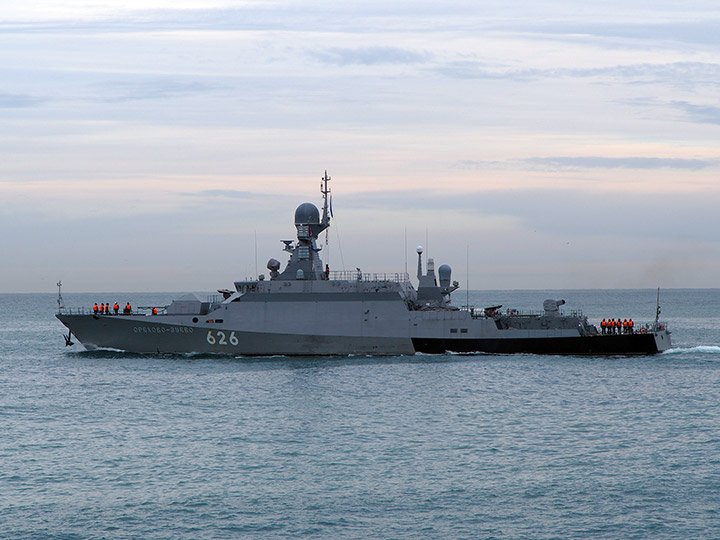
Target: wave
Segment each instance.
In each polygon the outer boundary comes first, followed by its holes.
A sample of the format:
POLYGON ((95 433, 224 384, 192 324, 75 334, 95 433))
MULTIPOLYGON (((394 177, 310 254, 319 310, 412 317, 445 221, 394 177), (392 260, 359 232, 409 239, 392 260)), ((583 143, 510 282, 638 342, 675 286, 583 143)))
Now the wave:
POLYGON ((663 352, 663 354, 667 355, 676 354, 699 353, 704 354, 720 354, 720 346, 710 345, 698 345, 698 346, 683 348, 673 348, 663 352))

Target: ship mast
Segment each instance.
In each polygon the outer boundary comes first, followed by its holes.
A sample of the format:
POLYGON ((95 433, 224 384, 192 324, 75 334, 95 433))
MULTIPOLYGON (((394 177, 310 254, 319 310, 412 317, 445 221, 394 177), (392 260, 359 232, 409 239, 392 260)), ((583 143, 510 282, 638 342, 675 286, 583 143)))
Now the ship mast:
POLYGON ((64 309, 64 301, 62 297, 61 290, 62 285, 61 281, 58 281, 57 285, 58 289, 58 296, 57 300, 58 308, 58 312, 59 312, 64 309))
POLYGON ((326 169, 325 171, 324 177, 321 178, 322 182, 320 191, 323 195, 323 202, 324 200, 323 209, 322 226, 322 230, 326 229, 329 225, 330 218, 330 214, 328 211, 328 194, 330 194, 330 190, 328 187, 328 183, 332 177, 329 177, 326 169))

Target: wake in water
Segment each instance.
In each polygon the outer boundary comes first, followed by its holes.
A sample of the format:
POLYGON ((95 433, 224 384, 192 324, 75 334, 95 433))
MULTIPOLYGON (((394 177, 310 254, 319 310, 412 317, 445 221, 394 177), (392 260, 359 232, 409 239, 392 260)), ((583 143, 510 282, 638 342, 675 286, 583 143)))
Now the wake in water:
POLYGON ((720 346, 708 345, 701 345, 692 347, 684 348, 673 348, 666 351, 661 354, 667 355, 678 354, 696 353, 707 354, 720 354, 720 346))

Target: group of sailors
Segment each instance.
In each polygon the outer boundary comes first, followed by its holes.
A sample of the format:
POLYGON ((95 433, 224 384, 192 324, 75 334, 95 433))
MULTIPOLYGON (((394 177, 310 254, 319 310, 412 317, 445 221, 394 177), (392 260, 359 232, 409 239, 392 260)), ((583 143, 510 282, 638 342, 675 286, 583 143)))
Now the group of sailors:
MULTIPOLYGON (((95 303, 93 307, 93 313, 96 315, 100 314, 105 315, 110 315, 111 311, 109 303, 95 303)), ((125 307, 123 310, 123 314, 130 314, 132 311, 131 305, 128 301, 125 307)), ((113 309, 115 315, 119 314, 120 307, 118 303, 119 302, 115 302, 112 309, 113 309)))
POLYGON ((601 328, 602 334, 634 334, 634 324, 632 319, 607 319, 603 318, 600 324, 601 328))

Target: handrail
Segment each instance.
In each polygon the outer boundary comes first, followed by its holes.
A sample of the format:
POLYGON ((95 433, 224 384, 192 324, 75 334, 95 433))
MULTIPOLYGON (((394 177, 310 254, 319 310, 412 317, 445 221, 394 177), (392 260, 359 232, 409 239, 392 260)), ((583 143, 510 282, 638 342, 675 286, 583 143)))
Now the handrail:
MULTIPOLYGON (((463 311, 469 311, 473 313, 475 317, 495 316, 531 317, 541 317, 547 314, 543 311, 531 311, 511 308, 499 309, 495 309, 490 313, 486 313, 485 308, 478 308, 473 305, 464 305, 459 308, 463 311)), ((583 314, 582 310, 571 310, 567 313, 561 310, 554 316, 563 317, 575 317, 582 318, 583 314)))
MULTIPOLYGON (((73 315, 89 315, 106 316, 119 317, 133 315, 138 316, 151 315, 153 307, 141 306, 128 312, 121 308, 116 314, 113 309, 109 313, 97 312, 97 313, 91 308, 80 307, 76 308, 71 308, 63 307, 57 311, 58 314, 73 315)), ((159 315, 166 314, 167 306, 156 306, 159 315)))
POLYGON ((373 282, 404 282, 409 281, 409 274, 404 272, 398 273, 365 273, 356 271, 342 270, 340 271, 329 271, 327 274, 329 280, 348 281, 373 282))

